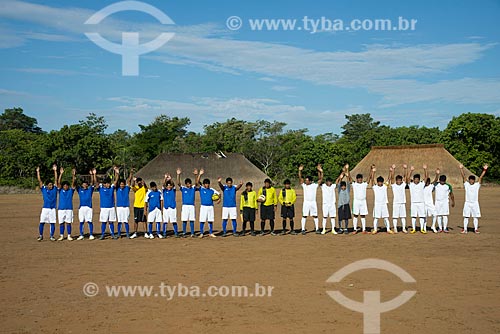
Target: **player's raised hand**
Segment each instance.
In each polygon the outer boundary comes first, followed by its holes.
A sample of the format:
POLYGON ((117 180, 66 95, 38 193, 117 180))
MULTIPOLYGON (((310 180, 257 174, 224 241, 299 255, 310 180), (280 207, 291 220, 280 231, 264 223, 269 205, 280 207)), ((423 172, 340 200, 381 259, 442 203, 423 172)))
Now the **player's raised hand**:
POLYGON ((242 186, 243 184, 243 180, 240 180, 239 185, 242 186))
POLYGON ((169 174, 167 173, 164 174, 164 179, 168 179, 169 178, 169 174))
POLYGON ((415 169, 414 165, 413 167, 412 165, 410 168, 411 171, 414 171, 415 169))
POLYGON ((405 170, 406 169, 408 168, 407 164, 403 164, 402 166, 405 170))
POLYGON ((220 184, 222 181, 222 177, 218 177, 217 180, 220 184))
POLYGON ((118 166, 114 166, 113 168, 114 172, 119 174, 119 167, 118 166))
POLYGON ((391 168, 393 169, 391 170, 395 170, 396 168, 396 164, 392 164, 391 168))
POLYGON ((198 175, 198 170, 196 167, 193 171, 194 176, 195 175, 198 175))
POLYGON ((349 170, 349 164, 345 164, 345 166, 344 167, 346 171, 349 170))
POLYGON ((440 170, 438 167, 435 172, 437 173, 435 174, 440 174, 440 170))
POLYGON ((320 164, 318 164, 317 167, 316 167, 319 172, 323 172, 322 165, 320 164))
POLYGON ((57 165, 55 164, 53 164, 52 169, 55 171, 57 171, 57 165))
POLYGON ((59 172, 60 171, 61 174, 64 173, 64 169, 61 165, 59 172))
POLYGON ((72 170, 72 175, 75 176, 76 174, 76 170, 74 167, 72 170))
POLYGON ((464 165, 462 164, 460 164, 459 167, 459 169, 464 169, 464 165))
POLYGON ((178 174, 176 175, 181 175, 182 173, 182 172, 181 168, 177 168, 176 173, 178 174))
POLYGON ((389 170, 391 171, 389 172, 393 172, 395 168, 396 167, 392 167, 395 165, 391 165, 393 166, 390 166, 389 170))
POLYGON ((371 172, 376 172, 376 170, 377 170, 375 166, 374 167, 373 166, 371 170, 373 171, 371 172))
POLYGON ((36 172, 39 173, 40 171, 40 167, 38 167, 40 166, 36 167, 36 172))
POLYGON ((202 167, 199 171, 200 176, 204 174, 205 172, 203 168, 202 167))
POLYGON ((427 169, 428 165, 427 167, 427 164, 424 164, 423 167, 424 170, 427 169))
POLYGON ((299 171, 303 171, 304 167, 302 164, 300 165, 299 165, 298 169, 299 171))
POLYGON ((95 175, 97 174, 96 168, 93 168, 92 170, 92 174, 95 175))
POLYGON ((489 167, 488 163, 487 165, 486 163, 483 167, 484 170, 487 170, 489 167))

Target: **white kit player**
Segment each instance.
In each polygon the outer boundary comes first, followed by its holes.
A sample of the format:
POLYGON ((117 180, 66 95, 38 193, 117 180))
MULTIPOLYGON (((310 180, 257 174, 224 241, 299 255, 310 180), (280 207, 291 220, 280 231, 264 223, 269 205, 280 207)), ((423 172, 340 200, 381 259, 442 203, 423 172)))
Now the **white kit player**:
POLYGON ((448 227, 448 222, 450 199, 451 201, 451 206, 454 207, 455 205, 454 196, 452 188, 450 184, 446 183, 446 175, 439 175, 439 183, 435 187, 435 205, 438 224, 442 221, 442 232, 449 233, 448 227))
MULTIPOLYGON (((349 174, 349 182, 352 183, 353 195, 353 207, 352 212, 354 216, 353 219, 353 223, 354 231, 357 231, 357 227, 358 219, 361 218, 362 228, 362 232, 366 234, 366 215, 368 214, 368 210, 366 198, 366 194, 368 183, 363 180, 363 174, 357 174, 355 183, 349 174)), ((375 168, 373 164, 370 169, 375 168)))
POLYGON ((481 216, 480 208, 479 203, 479 190, 481 186, 482 180, 488 168, 487 164, 483 165, 483 170, 477 182, 474 175, 470 175, 466 181, 464 170, 464 166, 462 165, 459 166, 463 180, 464 184, 465 192, 465 199, 463 211, 464 223, 464 228, 462 232, 460 232, 464 234, 468 232, 467 227, 470 217, 474 218, 473 219, 474 231, 477 235, 479 232, 478 220, 481 216))
POLYGON ((401 220, 402 230, 403 233, 407 233, 406 226, 406 188, 408 180, 407 179, 407 166, 405 163, 403 166, 403 175, 397 175, 394 181, 394 177, 396 166, 397 165, 393 164, 390 169, 389 178, 389 182, 391 186, 393 194, 393 208, 392 212, 394 233, 398 233, 397 224, 399 219, 401 220))
POLYGON ((374 177, 376 170, 374 165, 371 170, 369 179, 369 183, 372 187, 374 194, 374 202, 373 217, 374 217, 372 234, 378 233, 377 223, 380 218, 384 221, 386 228, 387 233, 392 234, 394 233, 390 228, 388 205, 387 187, 384 183, 384 178, 381 176, 377 177, 375 185, 374 182, 374 177))
POLYGON ((336 235, 335 226, 335 221, 337 208, 336 203, 336 191, 337 189, 336 184, 333 183, 333 179, 331 177, 327 177, 325 183, 322 182, 323 176, 324 174, 321 165, 318 165, 318 171, 320 174, 318 183, 322 190, 322 209, 323 213, 322 230, 321 234, 326 234, 326 229, 327 219, 330 218, 331 222, 332 233, 336 235))
MULTIPOLYGON (((305 224, 306 226, 306 220, 308 216, 313 216, 315 226, 315 230, 316 234, 320 234, 319 228, 319 224, 317 210, 317 206, 316 197, 318 185, 317 183, 313 183, 312 176, 306 176, 305 180, 302 176, 302 172, 305 166, 301 165, 300 164, 298 172, 299 181, 302 185, 304 198, 303 205, 301 224, 302 232, 301 230, 302 236, 306 234, 305 224)), ((320 164, 317 166, 318 172, 318 182, 321 183, 322 181, 322 175, 319 171, 321 168, 320 164)))
MULTIPOLYGON (((432 216, 432 221, 431 230, 435 233, 442 232, 442 224, 440 220, 438 226, 439 230, 436 230, 436 224, 437 220, 436 209, 434 203, 433 195, 438 179, 440 173, 440 169, 436 169, 436 175, 432 183, 429 177, 426 164, 424 166, 425 177, 424 198, 424 202, 426 219, 432 216)), ((427 221, 426 224, 427 227, 427 221)))
MULTIPOLYGON (((415 174, 412 181, 409 183, 411 202, 411 206, 410 211, 412 222, 412 229, 410 233, 413 234, 416 232, 416 223, 417 217, 419 218, 420 228, 421 233, 426 234, 425 217, 424 191, 425 184, 420 178, 420 174, 415 174)), ((407 179, 410 180, 412 174, 415 169, 414 166, 411 166, 408 174, 407 179)))

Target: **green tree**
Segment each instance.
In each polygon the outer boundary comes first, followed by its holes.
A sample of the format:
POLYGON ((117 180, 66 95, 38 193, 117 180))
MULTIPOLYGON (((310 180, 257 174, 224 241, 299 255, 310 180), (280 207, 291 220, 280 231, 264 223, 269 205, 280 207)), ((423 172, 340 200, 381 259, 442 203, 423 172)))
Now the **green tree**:
POLYGON ((0 115, 0 131, 8 130, 17 129, 27 132, 38 134, 43 132, 41 128, 37 126, 38 122, 35 118, 25 115, 22 108, 13 108, 9 109, 5 109, 4 113, 0 115))

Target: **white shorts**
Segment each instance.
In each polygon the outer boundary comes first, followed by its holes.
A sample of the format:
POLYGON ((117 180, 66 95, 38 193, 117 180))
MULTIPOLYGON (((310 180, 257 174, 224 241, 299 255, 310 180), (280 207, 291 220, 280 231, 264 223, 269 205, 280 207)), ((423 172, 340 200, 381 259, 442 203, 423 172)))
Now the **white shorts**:
POLYGON ((436 216, 436 208, 434 204, 432 203, 425 203, 425 212, 426 216, 430 217, 432 216, 436 216))
POLYGON ((93 209, 87 206, 83 206, 79 208, 78 217, 79 215, 79 222, 92 222, 93 216, 93 209))
POLYGON ((222 210, 222 219, 236 219, 237 217, 237 212, 236 207, 223 207, 222 210))
POLYGON ((73 221, 73 210, 58 210, 58 216, 59 224, 68 223, 72 223, 73 221))
POLYGON ((463 212, 463 216, 469 218, 467 217, 480 218, 481 216, 479 202, 465 202, 464 205, 463 212))
POLYGON ((406 218, 407 214, 406 213, 406 204, 404 203, 393 203, 393 208, 392 215, 393 219, 402 218, 406 218))
POLYGON ((435 204, 436 211, 436 215, 439 216, 449 215, 449 202, 447 201, 436 201, 435 204))
POLYGON ((193 205, 182 205, 181 214, 181 221, 185 222, 188 221, 195 221, 195 206, 193 205))
POLYGON ((156 208, 152 211, 148 212, 147 221, 148 223, 161 222, 162 222, 162 213, 160 209, 156 208))
POLYGON ((327 204, 323 203, 322 209, 324 218, 329 218, 327 217, 335 218, 336 216, 337 209, 335 205, 333 204, 327 204))
POLYGON ((411 203, 411 217, 416 217, 425 218, 425 206, 423 202, 419 202, 417 203, 411 203))
POLYGON ((57 220, 56 219, 56 209, 42 208, 41 214, 40 217, 40 222, 43 223, 51 223, 55 224, 57 220))
POLYGON ((127 223, 129 222, 130 212, 130 208, 128 207, 118 207, 116 208, 117 214, 117 218, 118 222, 125 223, 123 222, 127 223))
POLYGON ((375 203, 374 206, 373 213, 373 217, 376 218, 389 218, 389 213, 387 204, 379 204, 375 203))
POLYGON ((366 200, 358 200, 354 199, 353 204, 353 209, 352 211, 353 215, 367 215, 368 213, 368 209, 366 200))
POLYGON ((204 222, 202 223, 209 222, 214 222, 214 207, 212 206, 206 206, 202 205, 200 208, 199 218, 199 222, 204 222))
POLYGON ((176 223, 177 221, 177 210, 174 208, 167 208, 169 209, 163 208, 163 222, 166 223, 176 223))
POLYGON ((317 215, 317 205, 316 201, 304 201, 303 204, 303 209, 302 211, 303 217, 311 216, 316 217, 317 215))
POLYGON ((115 208, 101 208, 100 211, 100 222, 115 222, 116 220, 116 215, 115 208))

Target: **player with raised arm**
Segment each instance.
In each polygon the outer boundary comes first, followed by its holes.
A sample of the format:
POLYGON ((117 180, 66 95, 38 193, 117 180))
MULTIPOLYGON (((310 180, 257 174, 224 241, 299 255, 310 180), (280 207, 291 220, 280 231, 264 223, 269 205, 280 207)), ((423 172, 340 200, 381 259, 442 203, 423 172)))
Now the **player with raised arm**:
MULTIPOLYGON (((454 207, 455 203, 453 191, 452 187, 447 181, 446 175, 439 175, 439 181, 435 187, 435 204, 437 219, 439 223, 442 219, 443 233, 449 233, 448 226, 449 206, 451 200, 451 206, 454 207)), ((424 226, 424 232, 425 230, 425 224, 424 226)))
MULTIPOLYGON (((136 178, 132 176, 132 181, 131 188, 134 193, 134 232, 131 237, 131 239, 136 238, 137 236, 138 227, 139 223, 142 223, 144 227, 144 237, 149 239, 149 234, 147 233, 146 218, 144 212, 144 204, 147 191, 147 187, 144 181, 140 176, 136 178)), ((134 173, 134 169, 132 169, 130 174, 134 173)))
MULTIPOLYGON (((353 221, 354 230, 357 230, 358 219, 360 218, 362 226, 362 231, 366 231, 366 216, 368 213, 368 208, 366 198, 366 194, 368 186, 368 182, 364 181, 363 175, 358 173, 355 180, 354 183, 350 174, 348 176, 348 181, 351 183, 353 192, 353 207, 352 212, 354 216, 353 221)), ((374 166, 375 165, 370 165, 370 171, 374 166)), ((341 229, 338 233, 344 233, 341 229)))
MULTIPOLYGON (((424 190, 425 184, 420 178, 420 174, 416 174, 413 176, 413 180, 409 183, 411 202, 411 207, 410 211, 412 222, 412 230, 409 232, 412 234, 416 233, 416 224, 417 216, 419 219, 421 232, 425 234, 426 233, 424 229, 425 221, 425 213, 424 194, 424 190)), ((408 172, 407 180, 411 180, 412 173, 414 172, 415 168, 414 166, 411 166, 408 172)))
POLYGON ((199 213, 200 233, 199 238, 204 238, 204 232, 205 224, 208 223, 209 227, 209 236, 213 238, 216 237, 213 232, 214 214, 214 200, 216 203, 220 203, 220 193, 214 189, 210 187, 210 180, 207 178, 203 179, 203 182, 200 181, 202 176, 205 172, 203 168, 201 168, 197 176, 196 181, 196 186, 200 194, 200 209, 199 213))
POLYGON ((168 223, 172 223, 175 238, 179 238, 177 220, 176 192, 176 190, 174 183, 170 174, 166 173, 164 176, 163 188, 162 190, 164 207, 163 205, 163 237, 166 238, 167 234, 168 223))
POLYGON ((73 240, 71 234, 72 230, 73 214, 73 197, 76 186, 75 180, 76 174, 76 170, 72 168, 72 183, 70 188, 70 182, 66 181, 61 183, 62 177, 64 173, 64 169, 61 165, 60 172, 57 184, 59 195, 58 217, 59 219, 60 235, 57 241, 62 241, 64 238, 64 231, 66 225, 67 233, 67 240, 69 241, 73 240))
POLYGON ((388 202, 387 187, 382 176, 377 176, 375 185, 374 183, 376 168, 373 164, 370 174, 369 183, 372 187, 374 194, 374 203, 373 216, 374 218, 372 234, 378 233, 377 223, 378 225, 378 219, 382 218, 385 224, 387 233, 391 234, 395 233, 390 229, 389 214, 388 208, 387 206, 388 202))
MULTIPOLYGON (((438 179, 440 172, 440 168, 436 169, 436 174, 434 180, 431 182, 427 168, 427 165, 424 165, 424 177, 425 181, 424 194, 424 201, 426 221, 428 217, 432 217, 432 222, 431 229, 434 233, 438 233, 435 227, 437 221, 436 208, 433 199, 433 193, 437 184, 438 179)), ((442 224, 440 220, 438 224, 439 228, 439 232, 442 232, 442 224)), ((427 221, 424 226, 427 227, 427 221)))
MULTIPOLYGON (((304 179, 302 176, 302 172, 305 166, 300 165, 298 169, 298 173, 299 181, 303 189, 303 196, 304 196, 302 213, 301 226, 301 231, 302 235, 306 235, 306 221, 308 216, 312 216, 314 220, 315 228, 315 233, 320 235, 318 218, 317 209, 316 194, 317 194, 318 183, 313 183, 313 179, 312 176, 308 176, 304 179)), ((321 169, 321 165, 317 164, 318 176, 318 182, 322 182, 322 174, 318 171, 321 169)))
POLYGON ((54 173, 54 180, 47 180, 45 186, 41 179, 40 172, 40 167, 36 167, 37 178, 39 183, 39 187, 42 194, 43 200, 43 205, 40 217, 39 232, 39 236, 37 240, 42 242, 44 231, 45 223, 50 223, 50 240, 53 241, 57 240, 54 238, 55 226, 57 220, 56 215, 57 197, 58 189, 56 185, 58 179, 57 172, 57 167, 55 164, 51 167, 54 173))
MULTIPOLYGON (((185 237, 187 236, 187 223, 189 220, 191 237, 195 237, 195 228, 194 224, 196 215, 195 214, 195 194, 196 190, 191 179, 187 177, 184 181, 185 185, 183 186, 181 183, 181 176, 182 172, 181 168, 177 168, 176 175, 177 173, 177 184, 181 192, 182 197, 181 220, 183 224, 183 232, 182 236, 185 237)), ((194 169, 193 173, 196 179, 198 176, 198 170, 194 169)))
POLYGON ((489 166, 486 163, 483 167, 482 173, 477 181, 474 175, 470 175, 467 180, 465 174, 463 165, 460 165, 459 168, 463 179, 465 191, 465 199, 463 211, 464 223, 464 228, 462 232, 460 232, 464 234, 468 232, 467 227, 469 221, 469 217, 473 217, 474 233, 479 234, 479 229, 478 220, 481 216, 480 208, 479 203, 479 190, 481 186, 483 178, 485 175, 489 166))
POLYGON ((327 177, 325 182, 323 182, 324 172, 321 165, 318 165, 318 170, 321 175, 320 175, 318 183, 322 191, 322 209, 323 215, 322 226, 322 230, 321 234, 326 234, 326 229, 327 219, 330 218, 331 222, 331 228, 333 232, 335 229, 335 223, 337 207, 336 206, 336 192, 337 188, 335 184, 333 184, 333 180, 331 177, 327 177))
POLYGON ((403 163, 403 175, 397 175, 394 180, 394 177, 396 166, 394 163, 390 168, 389 179, 389 183, 391 186, 393 194, 393 208, 392 212, 393 224, 394 233, 398 233, 397 224, 399 219, 401 220, 402 232, 407 234, 406 225, 406 187, 408 182, 407 177, 407 165, 403 163))
MULTIPOLYGON (((133 175, 134 174, 130 173, 129 178, 125 181, 124 179, 120 179, 117 176, 115 181, 116 195, 116 203, 117 217, 118 223, 117 234, 118 238, 121 238, 121 233, 123 224, 125 227, 126 237, 130 238, 129 220, 130 216, 130 200, 129 196, 131 187, 130 188, 133 175)), ((119 175, 119 167, 114 167, 115 175, 119 175)))
MULTIPOLYGON (((102 181, 104 182, 96 186, 100 195, 100 215, 99 219, 101 223, 101 233, 100 240, 104 240, 105 236, 106 226, 109 222, 109 230, 112 238, 116 240, 117 236, 115 235, 114 222, 116 221, 115 200, 115 184, 111 184, 111 180, 108 176, 102 181)), ((115 170, 115 178, 119 178, 118 177, 115 170)))
POLYGON ((218 184, 223 194, 222 222, 223 237, 227 236, 227 225, 228 219, 232 219, 233 232, 233 236, 237 237, 239 235, 237 231, 237 221, 236 196, 236 192, 243 186, 243 181, 240 181, 237 187, 233 185, 233 179, 227 176, 225 185, 222 184, 222 178, 218 176, 218 184))
POLYGON ((79 196, 79 208, 78 213, 80 225, 79 228, 80 234, 77 240, 84 240, 84 224, 87 223, 89 228, 89 240, 94 240, 95 238, 93 234, 93 219, 92 198, 94 191, 95 187, 93 186, 98 182, 95 180, 96 174, 95 168, 89 171, 90 177, 91 178, 90 183, 85 180, 81 181, 81 186, 77 187, 77 192, 79 196))

